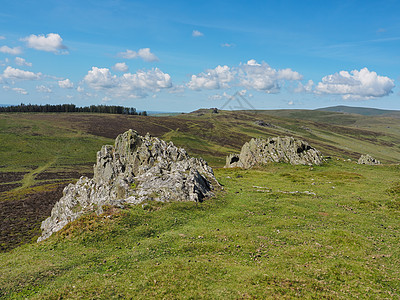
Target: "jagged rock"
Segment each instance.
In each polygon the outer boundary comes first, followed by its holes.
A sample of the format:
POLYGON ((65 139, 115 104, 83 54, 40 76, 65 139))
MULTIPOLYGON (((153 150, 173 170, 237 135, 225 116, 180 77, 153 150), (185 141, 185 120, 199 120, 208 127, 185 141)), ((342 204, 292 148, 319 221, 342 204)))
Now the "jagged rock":
POLYGON ((251 168, 256 165, 262 165, 271 162, 283 162, 295 165, 318 165, 322 163, 323 159, 320 152, 303 141, 289 137, 274 137, 276 138, 262 139, 251 139, 250 142, 245 143, 242 148, 240 154, 232 154, 226 157, 226 168, 231 167, 251 168))
POLYGON ((361 155, 357 163, 360 164, 373 165, 377 165, 381 164, 381 162, 377 160, 368 154, 364 155, 361 155))
POLYGON ((51 234, 60 230, 67 224, 87 212, 94 211, 98 214, 102 213, 102 206, 107 205, 121 206, 126 203, 137 204, 148 200, 163 201, 201 201, 206 197, 212 196, 213 186, 220 185, 215 178, 212 170, 203 159, 191 158, 184 149, 175 147, 172 142, 168 143, 162 140, 149 135, 141 136, 135 131, 130 130, 116 137, 115 146, 105 145, 97 154, 97 162, 94 168, 94 175, 92 179, 81 177, 76 184, 70 184, 63 190, 63 196, 55 205, 49 217, 41 225, 42 235, 37 241, 41 241, 48 238, 51 234))

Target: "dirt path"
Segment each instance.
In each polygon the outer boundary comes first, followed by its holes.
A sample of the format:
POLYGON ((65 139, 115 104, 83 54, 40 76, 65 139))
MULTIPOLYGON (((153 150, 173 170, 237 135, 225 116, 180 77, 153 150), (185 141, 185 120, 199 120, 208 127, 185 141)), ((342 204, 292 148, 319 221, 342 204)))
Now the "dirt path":
POLYGON ((34 170, 24 175, 23 179, 21 180, 22 186, 18 188, 17 189, 17 190, 21 190, 27 188, 31 186, 35 183, 35 176, 40 173, 41 173, 47 169, 57 161, 57 158, 55 158, 42 166, 40 166, 34 170))

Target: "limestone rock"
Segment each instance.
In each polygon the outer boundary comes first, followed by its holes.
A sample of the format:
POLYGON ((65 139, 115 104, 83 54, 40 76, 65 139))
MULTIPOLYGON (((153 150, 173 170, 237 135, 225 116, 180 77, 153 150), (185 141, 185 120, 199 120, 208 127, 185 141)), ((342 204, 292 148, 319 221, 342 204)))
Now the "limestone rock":
POLYGON ((191 158, 184 149, 174 146, 172 142, 168 143, 162 140, 149 135, 141 136, 135 131, 130 130, 116 137, 115 146, 105 145, 97 154, 97 162, 94 168, 94 175, 92 179, 81 177, 76 184, 70 184, 63 190, 63 197, 55 204, 50 216, 41 224, 42 234, 38 241, 48 238, 51 234, 60 230, 67 224, 87 212, 94 211, 102 214, 102 205, 114 205, 121 206, 126 203, 137 204, 148 200, 163 201, 201 201, 205 198, 213 195, 212 191, 214 187, 219 185, 213 173, 212 169, 203 159, 191 158))
POLYGON ((252 139, 243 145, 240 154, 232 154, 226 157, 226 168, 231 167, 250 168, 256 165, 261 165, 273 162, 283 162, 295 165, 318 165, 322 163, 323 159, 321 153, 307 143, 298 139, 294 139, 293 137, 274 137, 276 138, 262 139, 252 139))
POLYGON ((381 162, 377 160, 368 154, 364 155, 361 155, 357 163, 360 164, 373 165, 377 165, 381 164, 381 162))

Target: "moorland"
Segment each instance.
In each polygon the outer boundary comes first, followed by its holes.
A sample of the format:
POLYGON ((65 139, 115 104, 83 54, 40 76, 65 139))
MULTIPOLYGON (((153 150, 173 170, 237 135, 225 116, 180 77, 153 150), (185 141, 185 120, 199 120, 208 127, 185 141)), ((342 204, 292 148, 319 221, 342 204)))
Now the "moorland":
POLYGON ((365 115, 326 111, 294 110, 260 111, 219 111, 204 109, 174 116, 101 115, 82 113, 0 113, 0 250, 0 298, 62 299, 67 298, 217 298, 397 298, 400 294, 399 214, 400 210, 400 118, 396 115, 365 115), (91 214, 83 217, 42 243, 36 243, 42 221, 47 217, 56 201, 61 197, 63 188, 83 175, 92 176, 97 151, 105 144, 112 144, 117 135, 131 128, 143 135, 148 132, 186 149, 190 155, 204 158, 214 169, 215 175, 224 188, 202 203, 155 203, 118 209, 110 207, 100 216, 91 214), (305 140, 324 154, 326 161, 322 166, 294 166, 276 163, 248 170, 222 168, 227 154, 239 152, 242 145, 253 137, 267 138, 273 136, 292 136, 305 140), (384 163, 376 166, 357 165, 357 159, 366 152, 384 163))

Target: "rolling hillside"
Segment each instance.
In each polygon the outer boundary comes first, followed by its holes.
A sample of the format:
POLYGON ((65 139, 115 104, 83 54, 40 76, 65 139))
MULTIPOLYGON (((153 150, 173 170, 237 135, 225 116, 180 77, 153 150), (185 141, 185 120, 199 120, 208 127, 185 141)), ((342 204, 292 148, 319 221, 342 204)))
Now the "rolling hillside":
POLYGON ((399 275, 400 253, 398 248, 400 199, 399 195, 400 119, 383 116, 369 116, 320 111, 294 110, 266 111, 222 111, 218 113, 203 109, 187 114, 157 117, 79 114, 0 114, 0 221, 1 226, 0 247, 0 298, 66 299, 91 298, 269 298, 350 298, 370 296, 374 298, 397 298, 400 294, 399 275), (216 196, 201 203, 155 203, 122 209, 109 208, 100 216, 90 215, 79 219, 44 243, 36 244, 41 222, 48 216, 54 203, 61 197, 63 187, 83 175, 91 176, 97 152, 103 144, 110 144, 118 134, 132 127, 141 134, 150 133, 185 148, 190 155, 203 157, 213 166, 217 178, 224 187, 216 196), (284 136, 300 137, 329 157, 325 165, 312 167, 275 164, 249 170, 223 169, 226 154, 240 151, 241 146, 252 137, 284 136), (355 159, 366 152, 385 163, 380 166, 356 165, 355 159))

